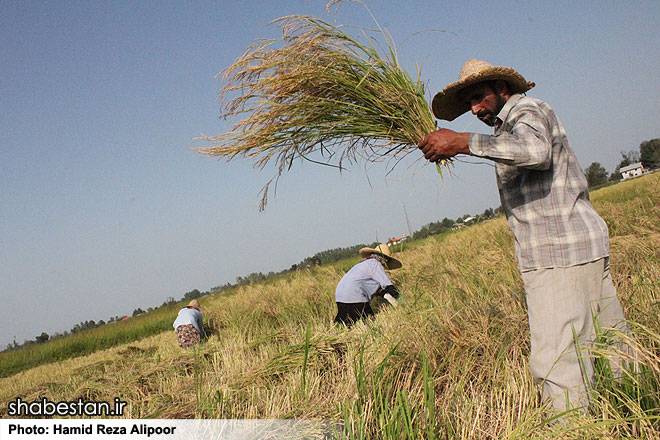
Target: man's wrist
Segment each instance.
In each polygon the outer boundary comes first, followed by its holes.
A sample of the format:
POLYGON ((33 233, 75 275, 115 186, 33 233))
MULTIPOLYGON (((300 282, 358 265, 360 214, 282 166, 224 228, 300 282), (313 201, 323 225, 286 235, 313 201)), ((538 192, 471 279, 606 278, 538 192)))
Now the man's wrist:
POLYGON ((469 152, 468 154, 479 157, 483 157, 487 155, 486 153, 486 149, 488 146, 488 142, 490 138, 490 135, 483 134, 477 133, 469 133, 468 146, 469 152))
POLYGON ((471 154, 469 147, 469 145, 470 133, 464 132, 466 133, 459 133, 460 137, 460 145, 461 149, 458 153, 467 154, 471 154))

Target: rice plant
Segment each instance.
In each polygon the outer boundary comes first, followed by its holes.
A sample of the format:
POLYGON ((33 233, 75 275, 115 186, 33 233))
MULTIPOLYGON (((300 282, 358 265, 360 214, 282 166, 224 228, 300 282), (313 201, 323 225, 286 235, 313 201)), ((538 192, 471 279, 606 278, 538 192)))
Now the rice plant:
POLYGON ((559 417, 542 401, 528 368, 529 338, 525 299, 513 249, 513 238, 503 218, 496 218, 440 237, 433 236, 398 254, 405 267, 391 274, 402 294, 399 308, 384 308, 374 318, 347 329, 331 323, 336 310, 333 294, 337 282, 352 265, 345 262, 296 271, 271 282, 242 286, 232 295, 210 296, 204 300, 205 320, 215 330, 194 350, 181 350, 171 329, 143 339, 84 356, 54 362, 0 378, 0 417, 7 417, 8 402, 19 396, 27 402, 47 398, 53 401, 84 399, 111 402, 116 396, 129 403, 122 418, 150 418, 287 419, 328 421, 338 428, 335 438, 394 439, 641 439, 660 439, 660 317, 658 306, 660 287, 660 194, 660 173, 601 189, 593 194, 594 205, 612 229, 612 273, 634 340, 636 366, 620 378, 613 374, 604 360, 618 354, 616 346, 601 344, 595 352, 597 369, 589 412, 576 411, 559 417))
POLYGON ((222 118, 244 116, 230 131, 218 136, 200 138, 216 144, 196 150, 206 155, 224 157, 229 161, 239 156, 251 159, 256 167, 263 168, 270 162, 276 163, 277 173, 263 188, 260 209, 266 206, 269 184, 292 166, 295 161, 302 160, 343 168, 347 162, 394 160, 392 167, 436 127, 427 102, 419 71, 415 81, 399 65, 395 46, 390 36, 376 23, 378 40, 362 30, 363 42, 340 27, 311 16, 291 15, 273 21, 282 28, 282 38, 255 42, 230 66, 218 74, 224 84, 220 93, 222 118))

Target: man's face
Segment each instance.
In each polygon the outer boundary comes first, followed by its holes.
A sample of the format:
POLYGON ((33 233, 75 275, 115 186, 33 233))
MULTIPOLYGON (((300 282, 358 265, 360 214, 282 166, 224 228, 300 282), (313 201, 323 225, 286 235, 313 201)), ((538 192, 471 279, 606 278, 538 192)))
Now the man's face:
POLYGON ((494 126, 496 117, 506 103, 506 99, 494 90, 490 83, 479 83, 470 86, 461 91, 460 98, 469 105, 473 114, 477 116, 479 120, 490 126, 494 126))

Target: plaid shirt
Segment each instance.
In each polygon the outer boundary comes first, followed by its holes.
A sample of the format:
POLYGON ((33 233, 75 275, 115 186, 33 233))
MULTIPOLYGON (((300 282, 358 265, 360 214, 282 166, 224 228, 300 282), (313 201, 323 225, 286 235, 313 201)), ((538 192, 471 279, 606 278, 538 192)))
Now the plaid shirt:
POLYGON ((518 94, 510 97, 498 115, 493 136, 471 133, 469 139, 469 148, 472 155, 495 161, 497 181, 502 206, 515 239, 515 249, 521 272, 542 268, 567 267, 597 260, 609 255, 609 242, 607 225, 590 203, 586 178, 567 139, 564 128, 549 105, 540 100, 518 94))

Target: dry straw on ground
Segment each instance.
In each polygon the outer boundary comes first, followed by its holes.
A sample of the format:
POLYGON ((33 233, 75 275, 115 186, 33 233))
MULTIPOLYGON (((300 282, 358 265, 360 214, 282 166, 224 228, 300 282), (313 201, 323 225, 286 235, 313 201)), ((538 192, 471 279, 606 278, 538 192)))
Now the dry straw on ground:
POLYGON ((235 123, 231 131, 218 136, 201 138, 216 145, 196 149, 207 156, 220 156, 229 160, 241 156, 251 159, 256 167, 262 168, 272 161, 277 164, 277 173, 263 188, 260 209, 265 208, 269 184, 292 166, 295 161, 302 160, 343 168, 346 163, 369 162, 392 160, 394 165, 417 145, 428 132, 435 130, 435 123, 427 102, 420 74, 415 81, 400 67, 393 41, 381 27, 375 32, 384 42, 363 31, 361 35, 366 42, 316 17, 293 15, 274 20, 282 29, 282 38, 256 42, 227 69, 219 73, 224 85, 220 92, 222 118, 240 116, 245 118, 235 123))
MULTIPOLYGON (((346 329, 331 323, 336 310, 333 293, 336 284, 352 263, 346 262, 303 269, 269 281, 242 286, 231 294, 224 293, 202 298, 209 338, 192 350, 180 350, 173 330, 88 355, 30 368, 0 380, 0 417, 7 417, 8 403, 20 396, 24 401, 70 401, 78 399, 112 402, 116 396, 128 403, 123 418, 313 419, 334 421, 346 427, 346 439, 457 439, 466 440, 581 439, 660 439, 660 315, 658 311, 660 282, 660 173, 593 192, 594 205, 612 230, 612 275, 636 341, 640 374, 627 376, 621 382, 609 381, 603 372, 594 388, 593 407, 588 414, 577 412, 562 425, 549 417, 528 369, 529 339, 525 299, 513 248, 513 237, 502 216, 460 230, 430 237, 397 254, 405 266, 391 275, 403 294, 398 308, 383 308, 374 318, 346 329)), ((118 328, 110 325, 101 327, 111 339, 118 328)), ((599 356, 608 357, 606 349, 598 349, 599 356)))

